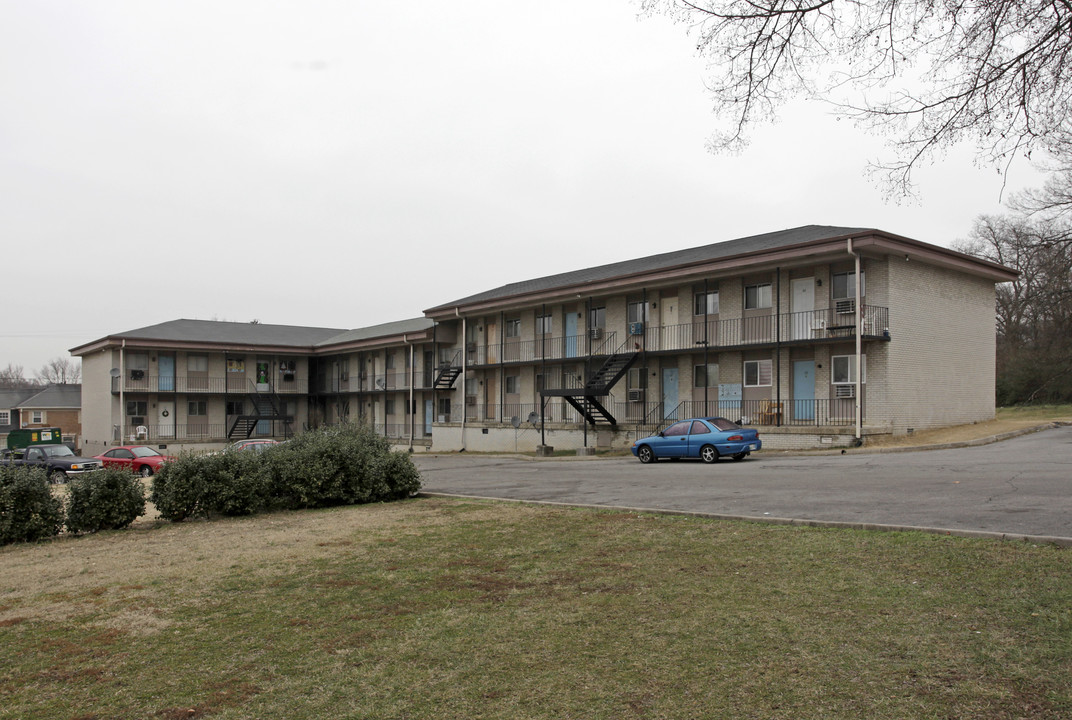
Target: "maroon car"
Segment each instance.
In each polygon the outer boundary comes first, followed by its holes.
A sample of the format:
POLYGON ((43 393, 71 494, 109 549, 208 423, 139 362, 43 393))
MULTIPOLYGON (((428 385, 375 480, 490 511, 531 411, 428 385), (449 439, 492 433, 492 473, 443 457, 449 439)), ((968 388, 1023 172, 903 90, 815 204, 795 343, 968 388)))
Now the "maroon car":
POLYGON ((146 477, 153 475, 166 462, 175 458, 163 455, 153 448, 139 445, 127 445, 114 447, 99 455, 94 458, 101 460, 106 468, 122 468, 146 477))

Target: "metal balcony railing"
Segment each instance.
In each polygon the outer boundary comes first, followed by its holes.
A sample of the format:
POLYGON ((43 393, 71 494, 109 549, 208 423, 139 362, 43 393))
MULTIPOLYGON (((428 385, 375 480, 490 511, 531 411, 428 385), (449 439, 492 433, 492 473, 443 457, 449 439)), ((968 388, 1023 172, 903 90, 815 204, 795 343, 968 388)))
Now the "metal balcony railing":
MULTIPOLYGON (((111 379, 111 393, 119 393, 121 380, 123 391, 133 393, 237 394, 246 394, 250 389, 249 384, 254 381, 241 374, 238 378, 207 376, 167 376, 147 375, 129 371, 125 377, 111 379)), ((280 380, 264 384, 263 392, 273 392, 277 394, 306 394, 308 390, 308 381, 304 378, 296 378, 292 380, 280 380)))
MULTIPOLYGON (((854 398, 807 400, 691 401, 684 401, 669 408, 661 401, 640 402, 620 401, 603 403, 621 425, 630 425, 655 430, 681 418, 719 416, 751 426, 764 427, 780 426, 849 427, 855 422, 854 398)), ((530 415, 534 413, 538 423, 540 403, 512 403, 466 404, 456 403, 451 405, 451 414, 443 416, 442 422, 460 422, 463 416, 467 422, 481 422, 510 424, 512 418, 517 417, 522 424, 528 423, 530 415)), ((581 415, 560 397, 548 398, 544 406, 544 422, 579 424, 583 422, 581 415)), ((864 420, 867 407, 862 407, 864 420)))
POLYGON ((517 338, 507 338, 500 344, 486 346, 469 343, 466 348, 467 365, 473 366, 531 362, 542 360, 567 360, 572 359, 583 360, 589 356, 604 356, 612 353, 615 347, 616 332, 602 332, 551 337, 523 341, 517 338))
MULTIPOLYGON (((643 338, 642 348, 649 351, 693 350, 704 347, 721 349, 745 346, 855 337, 855 313, 838 313, 836 307, 828 309, 720 320, 706 320, 698 318, 689 323, 667 326, 646 325, 638 339, 643 338)), ((874 306, 862 306, 862 338, 889 338, 888 309, 874 306)))

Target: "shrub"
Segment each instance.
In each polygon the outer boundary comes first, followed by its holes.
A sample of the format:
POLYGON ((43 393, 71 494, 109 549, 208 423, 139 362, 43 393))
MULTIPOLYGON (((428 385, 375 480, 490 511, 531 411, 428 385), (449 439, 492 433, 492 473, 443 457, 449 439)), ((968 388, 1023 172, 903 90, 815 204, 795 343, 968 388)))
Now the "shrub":
POLYGON ((388 441, 366 425, 344 424, 305 432, 282 445, 272 448, 263 454, 271 480, 272 496, 280 506, 290 508, 317 507, 374 502, 405 497, 420 488, 419 473, 406 453, 391 452, 388 441))
POLYGON ((69 484, 66 527, 69 533, 87 533, 127 527, 138 517, 145 513, 145 490, 140 478, 122 469, 105 469, 75 477, 69 484))
POLYGON ((389 443, 366 426, 348 424, 308 431, 263 452, 239 451, 202 455, 184 454, 163 466, 153 478, 151 499, 164 519, 179 521, 195 516, 252 514, 269 508, 294 509, 383 501, 406 497, 420 489, 419 473, 407 454, 390 450, 389 443))
POLYGON ((42 468, 0 467, 0 544, 19 542, 32 542, 58 535, 64 524, 63 502, 53 496, 46 472, 42 468))
POLYGON ((153 477, 151 500, 164 519, 180 522, 188 517, 205 516, 215 513, 230 515, 244 515, 258 512, 266 506, 267 498, 265 483, 264 463, 255 452, 226 452, 216 454, 202 455, 183 453, 175 460, 165 464, 153 477))

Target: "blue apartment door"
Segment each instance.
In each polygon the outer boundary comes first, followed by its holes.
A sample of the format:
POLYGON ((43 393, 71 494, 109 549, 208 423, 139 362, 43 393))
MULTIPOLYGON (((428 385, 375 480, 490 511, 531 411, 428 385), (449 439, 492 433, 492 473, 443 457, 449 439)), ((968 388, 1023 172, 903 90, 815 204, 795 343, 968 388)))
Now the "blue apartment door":
POLYGON ((678 404, 678 368, 664 368, 662 372, 662 388, 664 407, 664 418, 669 419, 676 419, 676 412, 678 404))
POLYGON ((158 390, 166 392, 174 392, 175 388, 175 361, 174 356, 160 354, 158 362, 158 370, 159 374, 158 383, 158 390))
POLYGON ((815 420, 815 362, 810 361, 793 361, 793 418, 799 420, 815 420))
POLYGON ((429 399, 426 399, 424 405, 424 430, 426 436, 431 436, 433 431, 433 427, 434 409, 433 400, 429 399))
POLYGON ((565 336, 564 340, 565 346, 565 357, 576 357, 578 352, 577 333, 578 317, 578 313, 574 312, 567 312, 565 316, 565 336))

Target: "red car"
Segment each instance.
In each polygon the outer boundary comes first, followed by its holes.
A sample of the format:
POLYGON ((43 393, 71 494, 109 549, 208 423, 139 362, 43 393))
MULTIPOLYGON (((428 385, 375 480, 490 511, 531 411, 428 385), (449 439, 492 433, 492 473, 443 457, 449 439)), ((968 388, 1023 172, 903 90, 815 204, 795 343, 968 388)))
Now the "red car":
POLYGON ((122 468, 146 477, 153 475, 166 462, 175 458, 161 454, 156 450, 147 446, 133 445, 114 447, 94 458, 101 460, 106 468, 122 468))

